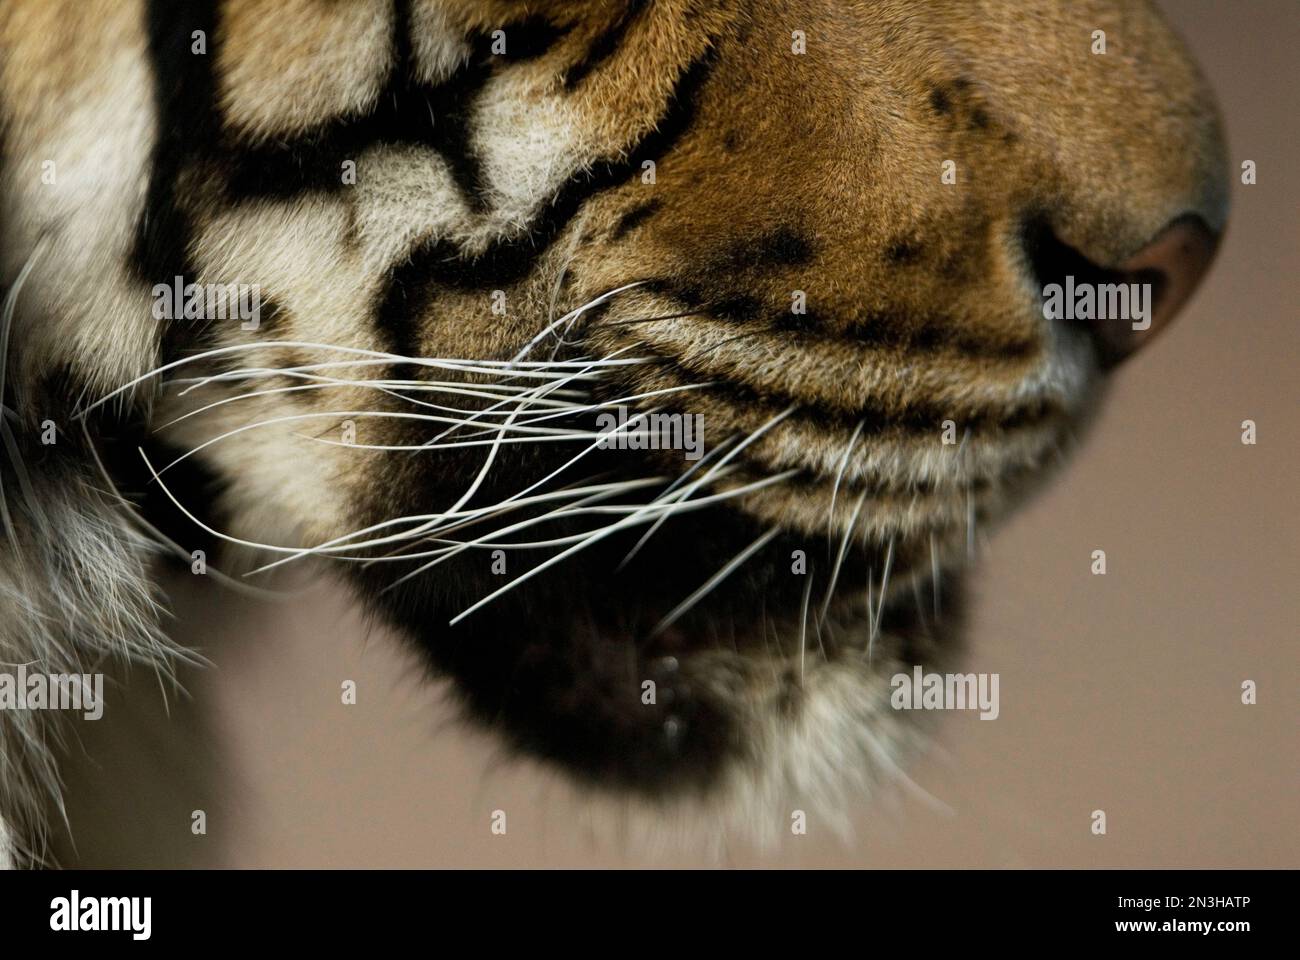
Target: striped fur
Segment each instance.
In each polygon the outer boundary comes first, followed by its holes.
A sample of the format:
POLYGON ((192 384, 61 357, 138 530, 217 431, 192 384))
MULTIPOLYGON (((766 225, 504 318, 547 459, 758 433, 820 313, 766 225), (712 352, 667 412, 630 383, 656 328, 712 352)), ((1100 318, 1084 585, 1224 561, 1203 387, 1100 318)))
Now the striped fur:
MULTIPOLYGON (((1218 229, 1224 224, 1223 144, 1209 91, 1167 27, 1145 3, 989 0, 554 0, 10 0, 0 12, 0 271, 13 311, 5 395, 15 439, 3 478, 13 517, 0 548, 0 657, 76 666, 107 650, 165 665, 175 656, 156 629, 148 555, 207 547, 195 519, 226 539, 224 562, 243 570, 395 520, 456 509, 489 458, 476 503, 530 489, 580 449, 555 443, 410 452, 440 431, 407 414, 490 403, 464 394, 512 386, 499 371, 430 366, 431 358, 470 364, 539 361, 624 360, 574 382, 596 403, 655 393, 632 408, 703 414, 710 445, 742 448, 699 495, 731 495, 712 509, 666 520, 622 572, 613 572, 646 528, 610 537, 451 626, 447 622, 503 585, 480 548, 393 586, 419 564, 338 562, 365 604, 427 651, 431 668, 456 680, 469 714, 597 788, 629 788, 668 804, 707 798, 736 815, 787 796, 833 805, 840 791, 889 778, 918 734, 885 709, 888 674, 917 661, 940 662, 955 648, 956 578, 972 537, 1021 499, 1077 433, 1095 403, 1103 370, 1085 331, 1043 321, 1035 265, 1043 237, 1102 267, 1119 262, 1188 210, 1218 229), (156 320, 151 291, 178 276, 197 283, 257 285, 264 305, 257 331, 230 320, 156 320), (140 442, 156 468, 184 453, 220 486, 188 488, 180 525, 140 515, 103 488, 159 491, 133 448, 140 442), (652 628, 760 535, 763 549, 669 629, 652 628), (308 365, 365 359, 373 364, 329 367, 330 384, 302 378, 308 365), (1106 29, 1115 55, 1090 54, 1091 30, 1106 29), (410 391, 446 379, 460 386, 451 397, 410 391), (812 583, 789 570, 795 550, 809 555, 812 583), (188 393, 166 379, 221 376, 188 393), (36 440, 43 420, 59 425, 59 445, 36 440), (117 450, 103 477, 93 441, 117 450), (354 420, 357 444, 325 442, 354 420), (658 678, 658 703, 642 703, 643 682, 658 678), (942 442, 950 420, 962 442, 942 442)), ((41 738, 0 713, 0 816, 29 848, 38 831, 34 805, 57 778, 30 745, 41 738)), ((609 475, 629 484, 686 468, 666 455, 587 460, 543 489, 609 475)), ((507 551, 514 576, 555 551, 507 551)), ((562 424, 590 431, 592 415, 573 404, 562 424)), ((575 512, 546 538, 593 529, 575 512)))

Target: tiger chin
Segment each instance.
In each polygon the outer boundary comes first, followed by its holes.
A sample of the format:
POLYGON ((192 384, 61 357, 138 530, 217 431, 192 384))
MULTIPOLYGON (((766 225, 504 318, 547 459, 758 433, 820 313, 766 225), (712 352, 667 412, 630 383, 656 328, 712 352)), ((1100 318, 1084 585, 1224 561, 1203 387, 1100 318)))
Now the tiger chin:
MULTIPOLYGON (((4 287, 4 522, 0 545, 0 660, 80 673, 108 654, 170 669, 187 657, 160 629, 159 565, 202 555, 228 580, 274 586, 277 572, 310 569, 344 577, 373 617, 396 628, 455 689, 468 717, 594 794, 637 798, 676 830, 681 810, 711 810, 716 827, 787 823, 790 808, 829 811, 902 778, 925 726, 890 704, 891 676, 961 664, 962 572, 978 541, 1046 478, 1081 433, 1113 367, 1165 326, 1205 273, 1227 218, 1225 146, 1211 92, 1158 11, 1144 3, 929 0, 621 0, 617 2, 209 0, 10 0, 0 12, 0 271, 4 287), (1066 283, 1149 291, 1141 317, 1044 310, 1044 289, 1066 283), (643 441, 652 423, 700 424, 696 452, 643 441)), ((54 713, 0 711, 0 816, 15 861, 40 857, 42 807, 57 790, 54 713)))

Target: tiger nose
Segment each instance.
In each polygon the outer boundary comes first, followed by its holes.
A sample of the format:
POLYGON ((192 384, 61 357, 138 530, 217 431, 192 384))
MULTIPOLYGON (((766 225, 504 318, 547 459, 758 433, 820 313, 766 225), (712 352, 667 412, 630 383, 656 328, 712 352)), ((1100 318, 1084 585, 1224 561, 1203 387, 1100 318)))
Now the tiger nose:
POLYGON ((1054 315, 1088 329, 1104 365, 1115 365, 1152 340, 1185 304, 1208 269, 1218 245, 1218 234, 1198 214, 1184 214, 1171 221, 1137 252, 1106 267, 1062 241, 1050 224, 1041 219, 1027 224, 1024 240, 1032 267, 1044 296, 1045 317, 1054 315))
POLYGON ((1147 284, 1144 315, 1095 319, 1091 322, 1093 333, 1108 358, 1115 361, 1125 358, 1152 340, 1159 331, 1166 327, 1189 299, 1208 270, 1217 249, 1219 237, 1200 216, 1189 214, 1175 219, 1144 248, 1117 266, 1116 270, 1138 284, 1147 284))

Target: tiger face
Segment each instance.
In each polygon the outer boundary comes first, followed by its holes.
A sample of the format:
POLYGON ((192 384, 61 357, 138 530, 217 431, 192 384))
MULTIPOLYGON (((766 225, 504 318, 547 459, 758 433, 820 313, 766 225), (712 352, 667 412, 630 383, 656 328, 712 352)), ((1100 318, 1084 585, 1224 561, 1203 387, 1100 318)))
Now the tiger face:
POLYGON ((18 0, 0 18, 7 284, 26 271, 16 303, 17 359, 34 396, 54 372, 102 437, 145 426, 143 473, 115 465, 122 487, 160 491, 184 522, 166 527, 185 556, 208 534, 242 571, 324 564, 452 680, 470 715, 588 784, 655 797, 831 792, 888 777, 919 734, 889 703, 891 674, 950 661, 959 644, 960 571, 978 539, 1072 448, 1112 366, 1164 326, 1204 273, 1227 215, 1224 145, 1210 91, 1159 14, 1144 2, 991 0, 621 0, 617 3, 411 0, 56 3, 18 0), (1051 286, 1134 291, 1126 316, 1044 309, 1051 286), (41 162, 53 157, 63 185, 41 186, 41 162), (212 315, 230 290, 245 308, 212 315), (196 465, 212 483, 179 482, 196 465))

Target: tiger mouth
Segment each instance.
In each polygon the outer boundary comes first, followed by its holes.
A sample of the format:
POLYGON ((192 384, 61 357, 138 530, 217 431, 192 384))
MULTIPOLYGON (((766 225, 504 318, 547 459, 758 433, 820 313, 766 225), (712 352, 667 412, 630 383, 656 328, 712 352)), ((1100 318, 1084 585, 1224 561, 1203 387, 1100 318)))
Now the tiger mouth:
MULTIPOLYGON (((719 380, 662 352, 637 344, 617 353, 638 361, 609 367, 567 423, 590 438, 596 411, 625 404, 629 414, 702 415, 705 425, 704 455, 692 463, 680 450, 631 448, 594 451, 552 479, 550 486, 655 481, 599 504, 622 516, 699 482, 681 501, 627 529, 609 530, 608 517, 562 516, 531 539, 582 546, 551 565, 555 552, 505 551, 505 567, 494 574, 480 549, 455 556, 430 577, 393 584, 384 567, 352 567, 372 605, 416 640, 439 673, 453 675, 470 710, 527 752, 547 757, 595 785, 623 785, 653 793, 708 783, 726 761, 747 749, 741 705, 760 697, 799 698, 804 672, 845 665, 869 683, 883 662, 930 662, 954 573, 978 531, 998 514, 1022 475, 1034 473, 1067 417, 1055 402, 1031 400, 965 423, 946 445, 938 408, 891 411, 867 401, 841 410, 732 378, 719 380), (641 700, 647 681, 666 695, 653 705, 641 700)), ((568 457, 554 447, 509 447, 478 495, 487 503, 516 492, 520 480, 535 481, 568 457)), ((479 464, 471 455, 438 481, 446 486, 432 493, 427 473, 408 485, 439 502, 457 500, 456 485, 479 464)), ((565 347, 582 353, 565 364, 615 355, 586 339, 565 347)))
MULTIPOLYGON (((850 659, 865 676, 885 662, 931 662, 927 636, 915 618, 949 611, 951 581, 929 585, 932 558, 926 543, 900 540, 892 547, 806 535, 764 522, 730 500, 698 512, 668 518, 658 533, 639 544, 641 529, 611 537, 450 626, 449 617, 501 585, 478 561, 455 564, 434 584, 415 580, 395 590, 375 590, 374 568, 349 568, 372 588, 362 591, 389 621, 413 637, 439 672, 457 677, 459 695, 471 714, 494 728, 520 751, 558 763, 570 776, 593 788, 631 790, 649 798, 713 790, 726 769, 754 747, 745 724, 745 703, 788 700, 794 710, 802 696, 804 675, 850 659)), ((511 577, 527 572, 512 565, 511 577)))
POLYGON ((706 449, 739 441, 749 444, 730 463, 730 475, 716 484, 727 492, 755 488, 738 499, 734 506, 799 535, 840 535, 861 520, 866 539, 885 543, 891 536, 949 540, 955 527, 985 522, 1034 479, 1068 443, 1072 412, 1051 396, 1019 401, 1002 410, 982 409, 957 417, 942 408, 918 403, 896 414, 867 399, 853 410, 835 409, 760 390, 752 384, 697 375, 676 359, 639 346, 647 362, 617 388, 630 393, 666 392, 698 385, 697 391, 637 403, 636 408, 703 418, 706 449), (819 510, 824 519, 811 519, 819 510))

